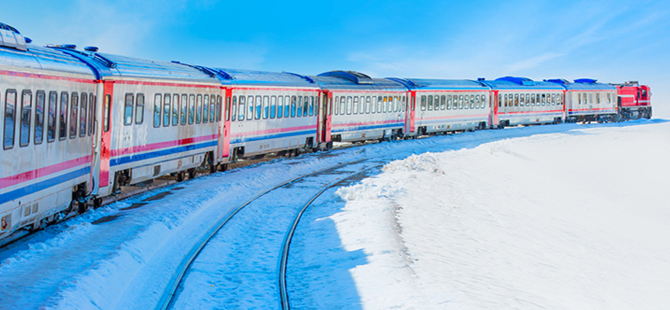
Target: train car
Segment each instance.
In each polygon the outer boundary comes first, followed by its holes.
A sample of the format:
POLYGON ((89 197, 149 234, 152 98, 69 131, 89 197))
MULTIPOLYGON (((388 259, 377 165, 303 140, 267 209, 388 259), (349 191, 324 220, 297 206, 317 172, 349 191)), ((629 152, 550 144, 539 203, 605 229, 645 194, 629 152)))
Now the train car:
POLYGON ((410 91, 410 102, 418 102, 418 109, 411 111, 408 125, 411 129, 405 132, 411 135, 421 135, 463 130, 486 129, 490 121, 489 88, 476 81, 464 80, 418 79, 409 79, 389 78, 406 86, 410 91))
POLYGON ((546 124, 563 122, 564 108, 563 102, 564 88, 560 85, 555 83, 539 81, 534 81, 528 78, 507 76, 491 81, 492 80, 479 79, 478 81, 491 88, 492 97, 494 101, 492 105, 492 125, 500 127, 515 125, 546 124))
POLYGON ((65 47, 60 50, 80 59, 96 71, 101 82, 98 91, 100 111, 98 115, 100 134, 95 142, 93 177, 97 186, 93 192, 93 196, 102 197, 120 190, 120 186, 135 184, 174 173, 182 181, 187 173, 194 178, 196 167, 208 165, 212 166, 216 155, 220 132, 219 124, 222 105, 223 87, 214 74, 207 74, 198 68, 182 64, 154 61, 101 53, 95 48, 89 48, 83 51, 65 47))
POLYGON ((652 117, 651 94, 649 86, 645 85, 641 85, 636 81, 630 81, 622 84, 611 84, 616 87, 617 93, 617 120, 622 121, 633 119, 645 118, 649 119, 652 117))
POLYGON ((321 86, 324 97, 333 102, 332 107, 333 113, 325 113, 332 122, 327 122, 325 136, 336 142, 351 142, 380 139, 391 140, 404 136, 408 129, 405 125, 406 119, 409 119, 411 108, 408 107, 407 88, 401 83, 387 79, 374 79, 362 73, 350 71, 331 71, 310 77, 321 86))
POLYGON ((26 43, 19 31, 0 23, 0 34, 3 38, 0 42, 0 101, 2 105, 2 116, 0 120, 3 138, 3 146, 0 154, 0 238, 3 238, 19 228, 36 229, 64 218, 76 201, 91 190, 91 165, 95 107, 96 77, 87 65, 55 49, 35 46, 26 43))
POLYGON ((613 85, 598 83, 593 79, 578 79, 571 83, 564 79, 552 79, 544 81, 562 85, 565 89, 565 122, 589 122, 593 121, 604 122, 614 121, 617 112, 615 103, 616 91, 613 85))
POLYGON ((221 162, 234 161, 241 158, 261 157, 269 153, 288 154, 297 154, 304 149, 311 149, 318 146, 317 133, 320 88, 312 79, 305 76, 284 72, 280 73, 229 69, 214 69, 223 77, 226 88, 226 112, 224 121, 230 129, 228 133, 230 141, 222 140, 221 145, 224 155, 230 154, 229 159, 222 155, 221 162))

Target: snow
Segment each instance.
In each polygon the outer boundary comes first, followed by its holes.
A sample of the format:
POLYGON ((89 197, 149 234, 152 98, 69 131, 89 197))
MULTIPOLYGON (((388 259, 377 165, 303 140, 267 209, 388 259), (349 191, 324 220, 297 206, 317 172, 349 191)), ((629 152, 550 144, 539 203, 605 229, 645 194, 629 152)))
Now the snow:
POLYGON ((309 269, 309 283, 302 284, 294 299, 299 308, 318 302, 315 308, 416 309, 665 309, 670 302, 670 249, 668 241, 670 212, 665 178, 670 174, 670 124, 666 122, 642 123, 635 126, 584 127, 563 132, 496 141, 468 149, 416 155, 386 165, 381 174, 337 192, 344 202, 335 202, 324 208, 343 209, 331 215, 313 214, 311 223, 303 225, 305 237, 316 232, 323 221, 335 226, 341 241, 340 249, 325 247, 316 240, 302 241, 294 269, 309 269), (360 261, 352 266, 318 266, 315 262, 341 261, 343 251, 360 261), (355 284, 356 290, 332 286, 342 281, 331 282, 322 278, 329 274, 337 274, 355 284))
MULTIPOLYGON (((349 161, 384 157, 386 164, 382 170, 368 172, 368 178, 326 192, 306 212, 296 231, 289 258, 288 287, 293 308, 334 309, 488 309, 492 308, 609 309, 660 309, 670 303, 664 293, 670 290, 669 210, 664 179, 670 174, 670 121, 643 120, 621 124, 541 126, 458 134, 418 140, 375 144, 270 162, 213 175, 150 192, 90 212, 36 234, 15 245, 0 249, 0 309, 154 309, 184 258, 212 227, 250 197, 299 175, 349 161), (162 193, 170 194, 157 200, 148 199, 162 193)), ((247 296, 242 307, 273 307, 276 303, 268 302, 276 287, 248 284, 244 272, 254 267, 266 273, 253 275, 264 279, 275 271, 274 254, 254 259, 266 260, 237 272, 226 259, 247 246, 234 244, 250 227, 227 226, 225 237, 206 253, 182 293, 197 299, 178 303, 176 308, 212 308, 235 296, 247 296), (197 274, 224 273, 243 284, 232 289, 203 282, 197 274)), ((266 248, 264 238, 255 238, 253 247, 266 248)))

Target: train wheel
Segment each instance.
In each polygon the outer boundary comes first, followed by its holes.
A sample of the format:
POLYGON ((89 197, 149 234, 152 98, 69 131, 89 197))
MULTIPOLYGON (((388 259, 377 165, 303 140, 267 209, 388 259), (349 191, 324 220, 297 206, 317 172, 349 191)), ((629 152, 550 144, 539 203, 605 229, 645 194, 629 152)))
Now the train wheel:
POLYGON ((181 171, 177 173, 177 182, 183 182, 185 177, 185 173, 182 171, 181 171))
POLYGON ((93 200, 93 206, 95 209, 99 208, 102 204, 102 198, 96 198, 94 199, 93 200))
POLYGON ((65 218, 65 211, 60 211, 53 215, 50 224, 54 224, 59 222, 65 218))
POLYGON ((192 169, 189 169, 188 172, 189 179, 194 179, 196 175, 196 171, 193 167, 192 169))

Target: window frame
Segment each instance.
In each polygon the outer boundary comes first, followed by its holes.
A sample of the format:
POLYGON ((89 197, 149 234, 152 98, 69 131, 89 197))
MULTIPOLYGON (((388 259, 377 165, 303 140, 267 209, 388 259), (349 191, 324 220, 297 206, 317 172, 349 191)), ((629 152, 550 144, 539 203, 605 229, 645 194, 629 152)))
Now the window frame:
POLYGON ((35 145, 39 145, 43 143, 44 139, 45 118, 46 106, 46 92, 43 90, 37 90, 35 97, 35 114, 34 133, 33 140, 35 145), (41 109, 39 103, 40 103, 41 101, 41 109), (40 101, 40 97, 43 99, 40 101), (38 117, 39 114, 42 117, 38 117))
POLYGON ((64 141, 67 137, 67 124, 68 124, 67 120, 69 109, 68 111, 69 105, 69 95, 66 91, 62 91, 60 95, 59 125, 58 130, 58 137, 59 141, 64 141))
POLYGON ((153 128, 157 128, 161 127, 162 117, 163 108, 162 103, 163 102, 162 98, 162 94, 158 93, 157 92, 154 96, 154 103, 153 124, 153 128))
POLYGON ((133 114, 135 98, 134 93, 127 93, 124 95, 124 99, 123 122, 124 126, 128 126, 132 125, 134 121, 133 114))
POLYGON ((20 115, 18 112, 19 122, 18 121, 19 129, 19 147, 25 147, 30 144, 30 139, 32 115, 32 91, 27 89, 21 91, 21 109, 20 115), (29 96, 28 104, 26 108, 26 96, 29 96), (26 119, 25 114, 27 109, 28 115, 26 119), (26 137, 26 140, 24 144, 24 137, 26 137), (27 128, 26 132, 23 128, 27 128))

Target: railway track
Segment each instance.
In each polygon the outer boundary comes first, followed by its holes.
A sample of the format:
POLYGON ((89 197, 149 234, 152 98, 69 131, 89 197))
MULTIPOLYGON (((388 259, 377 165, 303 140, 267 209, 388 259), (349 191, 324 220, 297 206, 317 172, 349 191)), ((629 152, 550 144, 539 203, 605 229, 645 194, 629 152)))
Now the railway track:
MULTIPOLYGON (((256 292, 274 292, 273 297, 262 293, 264 302, 275 300, 263 306, 273 307, 280 306, 284 309, 289 309, 288 296, 285 279, 290 242, 294 231, 304 211, 323 193, 346 180, 366 172, 375 167, 379 167, 383 164, 377 161, 359 160, 340 164, 289 180, 270 189, 259 193, 242 204, 232 212, 203 239, 199 242, 185 259, 159 302, 157 309, 169 309, 181 302, 191 304, 190 302, 182 301, 180 292, 184 292, 184 283, 194 265, 200 263, 200 254, 208 250, 209 242, 216 243, 210 252, 222 245, 226 247, 241 250, 226 259, 228 266, 239 271, 239 275, 252 275, 256 292), (251 237, 244 240, 232 239, 230 231, 254 231, 251 237), (289 201, 280 202, 282 197, 297 197, 289 201), (270 254, 267 248, 269 243, 274 250, 270 254), (237 226, 224 232, 225 228, 230 226, 237 226), (264 247, 252 246, 261 243, 264 247)), ((235 299, 242 300, 252 298, 245 289, 238 286, 236 289, 215 292, 221 294, 213 297, 221 299, 222 303, 229 304, 235 299)), ((232 288, 234 282, 242 279, 225 272, 214 274, 223 276, 208 280, 218 283, 217 287, 232 288)))

